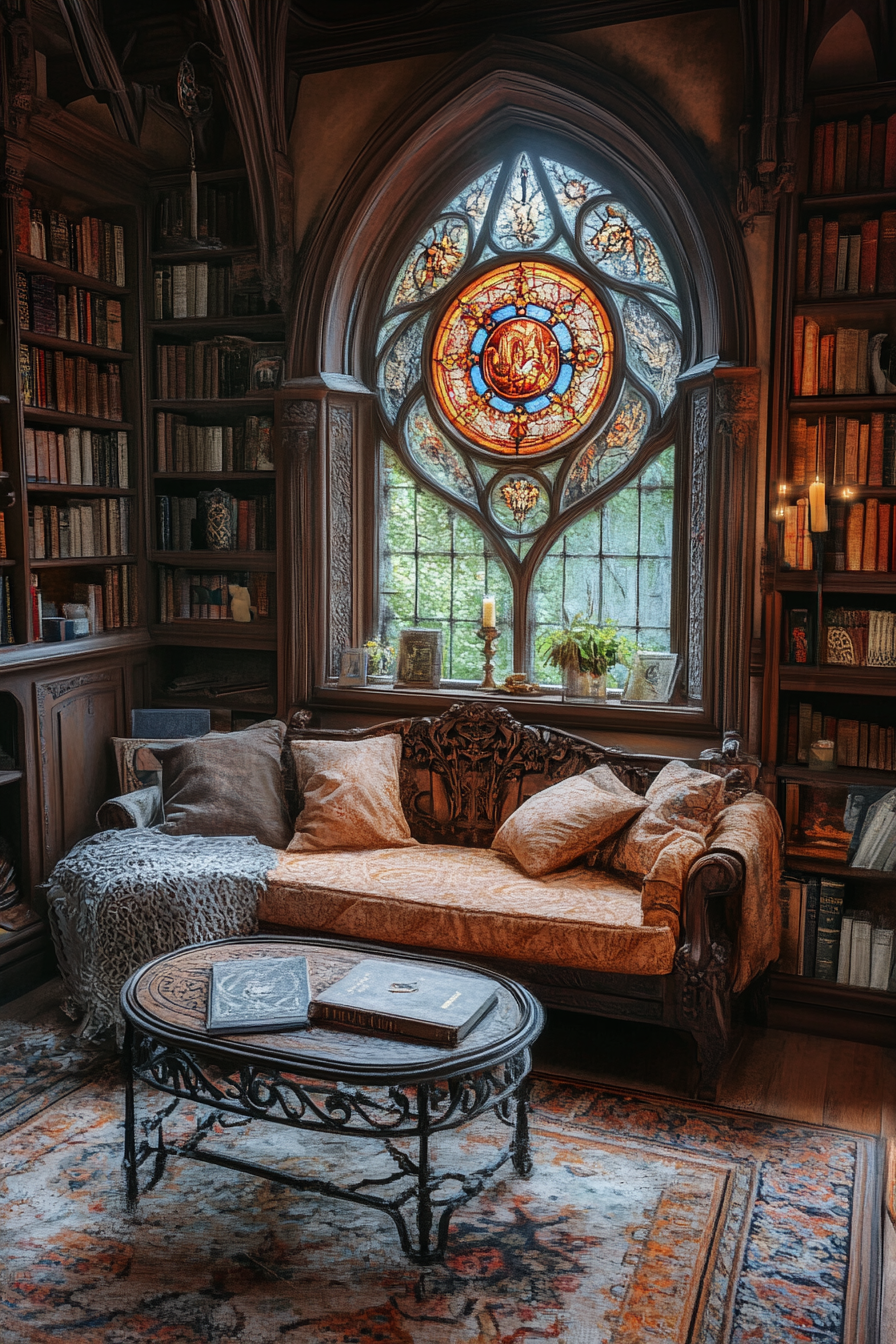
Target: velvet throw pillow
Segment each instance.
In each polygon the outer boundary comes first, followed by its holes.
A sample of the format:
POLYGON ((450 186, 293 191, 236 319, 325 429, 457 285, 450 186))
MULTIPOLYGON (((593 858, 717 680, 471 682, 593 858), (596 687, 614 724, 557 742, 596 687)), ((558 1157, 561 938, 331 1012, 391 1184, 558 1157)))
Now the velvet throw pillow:
POLYGON ((664 846, 688 836, 688 842, 679 844, 681 854, 688 853, 690 863, 704 851, 706 838, 724 804, 724 778, 695 769, 680 761, 671 761, 661 771, 646 793, 647 807, 622 834, 613 849, 609 866, 632 880, 642 881, 651 872, 664 846))
POLYGON ((164 823, 161 829, 170 835, 232 836, 249 835, 274 848, 283 849, 289 841, 290 825, 284 797, 281 767, 281 753, 286 724, 270 719, 235 733, 212 733, 171 746, 155 745, 154 752, 161 762, 164 823))
POLYGON ((296 770, 297 789, 304 802, 295 824, 295 833, 287 848, 295 852, 389 848, 416 845, 401 807, 399 773, 403 740, 396 733, 354 742, 322 741, 298 741, 291 744, 296 770))
POLYGON ((646 807, 647 803, 613 777, 619 789, 612 792, 605 787, 601 772, 612 774, 607 767, 601 766, 560 782, 530 797, 502 824, 493 841, 492 849, 511 854, 529 876, 540 877, 565 867, 605 842, 646 807))

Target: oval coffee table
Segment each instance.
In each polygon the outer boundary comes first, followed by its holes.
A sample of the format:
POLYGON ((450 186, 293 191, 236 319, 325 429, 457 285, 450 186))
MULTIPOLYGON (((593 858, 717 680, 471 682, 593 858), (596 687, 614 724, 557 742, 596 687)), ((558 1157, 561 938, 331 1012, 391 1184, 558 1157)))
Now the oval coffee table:
POLYGON ((388 1214, 395 1223, 403 1251, 420 1264, 443 1259, 453 1211, 480 1193, 489 1178, 509 1159, 520 1176, 532 1172, 528 1127, 528 1076, 531 1066, 530 1047, 544 1026, 543 1008, 527 989, 503 976, 448 959, 393 952, 374 945, 327 938, 260 936, 193 946, 154 959, 131 976, 120 993, 126 1025, 125 1052, 126 1101, 124 1170, 129 1208, 136 1209, 139 1164, 151 1154, 145 1145, 138 1158, 135 1137, 134 1078, 182 1099, 241 1116, 319 1132, 378 1140, 398 1168, 392 1177, 354 1182, 351 1188, 202 1149, 211 1123, 199 1120, 195 1133, 181 1147, 166 1147, 160 1124, 152 1183, 160 1178, 168 1155, 178 1155, 240 1171, 295 1188, 363 1204, 388 1214), (306 955, 312 998, 366 957, 423 963, 490 982, 498 994, 497 1004, 458 1046, 452 1048, 318 1026, 297 1031, 210 1037, 205 1028, 209 967, 221 959, 306 955), (429 1154, 432 1135, 459 1127, 490 1111, 512 1130, 510 1139, 489 1164, 471 1172, 435 1171, 429 1154), (417 1160, 392 1142, 399 1138, 417 1139, 417 1160), (374 1192, 385 1185, 395 1187, 388 1197, 374 1192))

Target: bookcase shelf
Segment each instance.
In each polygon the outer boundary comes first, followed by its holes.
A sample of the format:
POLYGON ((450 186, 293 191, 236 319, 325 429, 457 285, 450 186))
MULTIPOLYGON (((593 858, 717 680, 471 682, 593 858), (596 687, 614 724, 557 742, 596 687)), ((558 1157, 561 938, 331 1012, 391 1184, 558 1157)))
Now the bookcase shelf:
POLYGON ((896 395, 836 395, 828 396, 791 397, 787 405, 791 411, 808 415, 838 411, 846 412, 851 411, 896 411, 896 395))
POLYGON ((276 631, 276 622, 272 620, 244 623, 227 620, 222 621, 206 620, 179 619, 169 623, 155 623, 150 626, 150 634, 160 643, 202 646, 231 647, 275 651, 277 646, 276 631))
POLYGON ((81 355, 100 361, 131 361, 134 357, 132 352, 83 343, 56 336, 47 335, 29 330, 22 330, 19 337, 23 343, 49 349, 63 351, 73 355, 81 355))
MULTIPOLYGON (((896 594, 896 573, 879 571, 844 571, 842 572, 825 572, 822 579, 822 588, 824 592, 889 593, 896 594)), ((776 586, 781 591, 817 591, 818 584, 816 571, 811 570, 779 571, 776 577, 776 586)))
POLYGON ((896 771, 887 771, 840 767, 829 771, 810 770, 807 766, 789 764, 778 766, 775 771, 777 778, 807 784, 877 784, 886 785, 891 784, 896 788, 896 771))
POLYGON ((818 667, 792 664, 782 664, 779 669, 779 685, 782 690, 793 690, 809 692, 823 691, 842 694, 860 694, 891 697, 896 696, 896 669, 843 665, 818 667))
POLYGON ((254 250, 252 244, 244 245, 229 245, 225 247, 201 247, 179 250, 153 250, 150 254, 151 263, 170 265, 209 262, 224 260, 243 255, 254 250))
POLYGON ((892 189, 879 188, 872 191, 804 197, 802 203, 804 210, 817 212, 828 210, 839 212, 869 209, 879 206, 885 207, 896 202, 896 192, 892 189))
POLYGON ((877 870, 852 867, 839 860, 823 857, 802 846, 787 846, 785 850, 786 862, 796 868, 830 876, 843 877, 878 883, 888 883, 891 887, 896 879, 893 872, 885 872, 877 870))
POLYGON ((245 397, 194 398, 177 400, 171 399, 155 399, 150 402, 150 409, 177 413, 196 413, 212 411, 217 415, 222 415, 228 410, 236 412, 243 410, 261 409, 273 412, 273 392, 260 391, 245 397))
POLYGON ((55 494, 75 495, 90 497, 132 497, 136 495, 136 490, 127 488, 70 484, 48 483, 28 483, 28 495, 37 494, 57 495, 55 494))
POLYGON ((64 557, 60 558, 30 559, 30 566, 32 570, 63 568, 74 567, 105 567, 137 564, 137 555, 131 555, 64 557))
POLYGON ((275 473, 269 470, 265 471, 227 471, 175 472, 153 472, 153 479, 160 482, 171 483, 180 481, 187 482, 204 482, 210 480, 218 481, 223 478, 229 481, 243 481, 248 482, 276 484, 275 473))
POLYGON ((15 557, 2 557, 0 560, 0 568, 11 568, 15 566, 16 562, 15 557))
POLYGON ((171 334, 183 335, 193 332, 209 332, 213 334, 250 334, 257 337, 264 332, 271 332, 281 337, 284 327, 284 316, 281 312, 238 317, 230 315, 222 317, 190 317, 150 321, 146 326, 158 335, 171 334))
POLYGON ((796 297, 793 306, 793 312, 798 315, 803 314, 817 318, 828 316, 837 320, 841 320, 849 316, 851 312, 867 320, 868 316, 876 312, 881 312, 891 305, 894 296, 887 294, 856 294, 837 293, 816 298, 796 297))
POLYGON ((40 424, 67 427, 69 426, 107 431, 133 431, 134 427, 132 422, 107 420, 63 411, 26 405, 22 408, 25 420, 40 424))
POLYGON ((181 552, 158 550, 153 550, 150 554, 150 559, 155 562, 178 568, 229 570, 237 569, 246 570, 273 571, 276 564, 276 551, 244 551, 230 550, 212 551, 194 550, 181 552))
POLYGON ((106 281, 65 268, 51 261, 17 252, 15 256, 16 267, 24 271, 46 274, 67 285, 74 285, 118 297, 129 297, 132 290, 128 287, 120 287, 111 282, 106 281))

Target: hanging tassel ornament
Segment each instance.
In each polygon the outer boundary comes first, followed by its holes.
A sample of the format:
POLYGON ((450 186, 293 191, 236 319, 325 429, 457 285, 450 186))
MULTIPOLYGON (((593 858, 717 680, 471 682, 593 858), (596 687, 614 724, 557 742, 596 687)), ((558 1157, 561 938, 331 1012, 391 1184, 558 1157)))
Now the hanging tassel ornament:
POLYGON ((179 64, 177 80, 177 96, 180 109, 188 125, 190 133, 190 238, 195 241, 199 235, 198 206, 198 179, 196 165, 196 154, 194 122, 198 115, 207 113, 211 105, 211 90, 200 85, 197 81, 194 68, 186 53, 179 64))

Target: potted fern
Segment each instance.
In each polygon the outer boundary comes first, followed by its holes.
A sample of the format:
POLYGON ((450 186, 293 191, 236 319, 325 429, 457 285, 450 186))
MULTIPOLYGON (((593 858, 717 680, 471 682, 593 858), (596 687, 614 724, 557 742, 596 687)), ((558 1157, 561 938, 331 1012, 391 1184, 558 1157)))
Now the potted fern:
POLYGON ((564 697, 569 700, 590 701, 606 699, 607 670, 619 663, 628 665, 636 650, 634 643, 618 631, 617 622, 611 618, 599 623, 581 613, 577 613, 565 627, 545 632, 536 640, 537 653, 547 662, 562 671, 564 682, 564 697))

